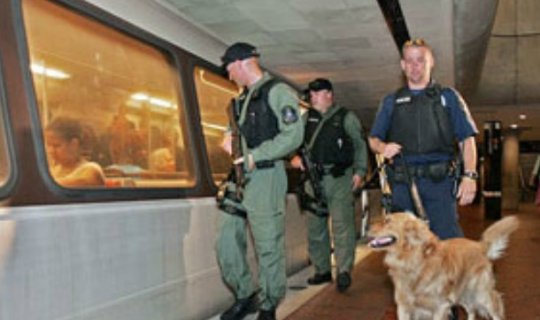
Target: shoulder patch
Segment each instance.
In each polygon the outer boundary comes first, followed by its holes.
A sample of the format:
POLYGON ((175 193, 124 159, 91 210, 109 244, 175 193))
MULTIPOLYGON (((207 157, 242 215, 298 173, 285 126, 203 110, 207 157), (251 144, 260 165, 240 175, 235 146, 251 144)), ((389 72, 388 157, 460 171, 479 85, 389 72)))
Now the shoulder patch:
POLYGON ((297 122, 299 118, 297 110, 293 107, 288 105, 284 107, 283 107, 281 111, 281 115, 282 121, 285 124, 291 124, 297 122))

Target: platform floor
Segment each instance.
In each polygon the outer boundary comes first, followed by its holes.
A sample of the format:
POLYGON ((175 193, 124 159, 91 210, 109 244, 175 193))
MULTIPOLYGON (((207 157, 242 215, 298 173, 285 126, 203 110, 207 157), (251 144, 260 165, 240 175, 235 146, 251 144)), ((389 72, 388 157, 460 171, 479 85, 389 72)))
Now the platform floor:
MULTIPOLYGON (((354 319, 363 320, 384 320, 397 319, 392 296, 392 284, 383 265, 381 253, 368 253, 356 264, 352 274, 353 284, 346 293, 338 293, 333 284, 308 287, 302 286, 311 273, 307 271, 289 280, 289 288, 298 291, 288 296, 278 310, 278 318, 290 320, 335 319, 343 320, 354 319), (307 298, 300 299, 303 289, 307 298)), ((504 211, 502 216, 515 215, 521 220, 520 229, 511 236, 509 247, 502 259, 495 262, 495 268, 498 290, 503 293, 506 311, 506 320, 540 320, 540 237, 540 207, 536 207, 532 204, 521 204, 519 211, 504 211)), ((483 208, 479 206, 460 208, 460 220, 467 238, 478 239, 482 231, 492 222, 483 218, 483 208)), ((367 249, 360 245, 359 251, 365 253, 367 249)), ((465 314, 461 313, 460 319, 466 319, 465 314)))

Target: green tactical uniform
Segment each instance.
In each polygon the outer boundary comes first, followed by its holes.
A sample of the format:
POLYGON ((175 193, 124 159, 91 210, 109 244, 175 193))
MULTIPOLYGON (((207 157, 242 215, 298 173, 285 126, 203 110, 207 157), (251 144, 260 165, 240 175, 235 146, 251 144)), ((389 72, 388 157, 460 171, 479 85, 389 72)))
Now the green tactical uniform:
MULTIPOLYGON (((259 292, 260 308, 264 310, 275 309, 286 293, 286 282, 284 232, 285 199, 287 190, 287 178, 283 159, 301 144, 303 137, 303 130, 296 94, 288 85, 278 82, 268 92, 268 103, 278 120, 279 133, 273 138, 265 141, 254 149, 248 149, 245 137, 242 137, 243 155, 251 154, 255 162, 275 160, 273 167, 258 169, 246 173, 246 177, 249 181, 245 188, 242 204, 247 213, 247 221, 239 216, 222 213, 216 248, 219 262, 224 280, 234 291, 237 299, 244 299, 251 295, 255 290, 246 256, 247 246, 247 222, 249 222, 253 234, 255 250, 258 258, 259 292), (288 109, 294 112, 297 120, 293 121, 284 120, 282 114, 288 109)), ((245 121, 252 93, 272 78, 265 72, 263 78, 250 87, 241 109, 239 121, 240 127, 245 121)))
MULTIPOLYGON (((354 151, 353 165, 347 168, 342 176, 335 177, 331 174, 323 174, 321 182, 332 222, 332 230, 334 246, 334 252, 337 263, 338 272, 350 272, 354 264, 356 241, 354 201, 351 187, 352 176, 356 174, 362 177, 365 175, 367 166, 367 153, 366 144, 363 138, 361 124, 358 118, 351 112, 347 112, 343 120, 343 126, 346 134, 352 142, 354 151)), ((307 215, 309 250, 310 258, 317 274, 323 274, 331 271, 331 245, 329 232, 328 219, 312 214, 307 215)), ((326 121, 335 115, 342 108, 335 104, 322 116, 322 121, 326 121)), ((320 139, 326 134, 323 128, 314 139, 320 139)), ((308 118, 305 113, 303 119, 305 124, 308 118)), ((325 168, 329 166, 325 164, 325 168)))

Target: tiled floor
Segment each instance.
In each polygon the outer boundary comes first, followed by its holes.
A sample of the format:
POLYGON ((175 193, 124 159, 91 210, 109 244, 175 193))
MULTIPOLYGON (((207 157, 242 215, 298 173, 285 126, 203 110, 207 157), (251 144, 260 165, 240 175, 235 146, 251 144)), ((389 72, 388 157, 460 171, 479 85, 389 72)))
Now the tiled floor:
MULTIPOLYGON (((521 204, 519 211, 504 211, 503 216, 516 214, 522 223, 519 230, 511 236, 509 247, 504 257, 495 263, 495 268, 498 290, 503 293, 506 311, 506 320, 540 320, 540 242, 540 208, 530 204, 521 204)), ((392 286, 382 262, 382 254, 374 253, 369 255, 356 265, 352 274, 353 284, 346 293, 338 293, 333 285, 329 285, 323 288, 308 301, 284 318, 290 320, 336 319, 341 320, 353 319, 378 320, 388 320, 396 318, 392 295, 392 286)), ((466 237, 474 239, 479 239, 481 233, 492 221, 485 220, 482 206, 460 208, 461 221, 466 237)), ((465 315, 461 314, 459 319, 465 319, 465 315)))

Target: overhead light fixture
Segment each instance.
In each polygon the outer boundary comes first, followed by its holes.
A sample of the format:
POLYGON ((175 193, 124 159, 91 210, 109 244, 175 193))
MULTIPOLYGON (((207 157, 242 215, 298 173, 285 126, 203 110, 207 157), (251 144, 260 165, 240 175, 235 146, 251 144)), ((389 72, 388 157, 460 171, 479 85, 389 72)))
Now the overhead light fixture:
POLYGON ((519 117, 520 120, 526 120, 527 119, 527 115, 525 114, 520 114, 519 117))
POLYGON ((225 132, 229 129, 225 126, 224 126, 216 124, 209 123, 202 121, 201 122, 202 126, 206 128, 213 129, 224 132, 225 132))
POLYGON ((133 100, 140 101, 145 101, 155 106, 168 109, 170 108, 174 108, 174 106, 172 102, 168 100, 163 99, 151 96, 143 92, 138 92, 133 94, 129 97, 133 100))
POLYGON ((170 108, 172 107, 172 103, 170 101, 158 98, 152 97, 150 97, 149 102, 154 105, 157 106, 165 108, 170 108))
POLYGON ((518 127, 518 125, 516 124, 511 124, 509 127, 512 129, 517 129, 518 127))
POLYGON ((147 94, 143 93, 136 93, 131 95, 131 99, 139 101, 148 101, 150 97, 147 94))
POLYGON ((56 79, 66 79, 71 78, 69 74, 59 69, 52 68, 46 67, 40 64, 36 63, 31 63, 30 68, 33 73, 56 79))

